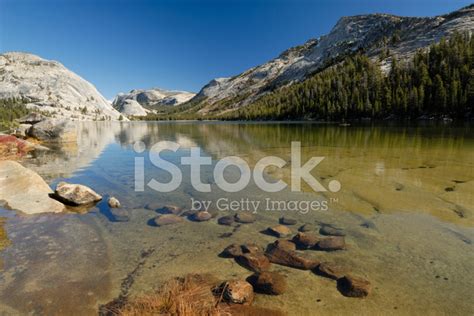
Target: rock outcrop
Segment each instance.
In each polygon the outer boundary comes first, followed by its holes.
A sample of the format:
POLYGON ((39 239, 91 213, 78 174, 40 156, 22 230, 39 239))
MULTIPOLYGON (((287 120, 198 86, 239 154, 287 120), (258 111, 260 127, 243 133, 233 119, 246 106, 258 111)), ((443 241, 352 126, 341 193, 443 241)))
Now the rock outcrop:
POLYGON ((128 117, 133 116, 146 116, 150 111, 141 106, 138 102, 134 100, 127 99, 116 105, 114 103, 114 106, 119 112, 128 117))
POLYGON ((0 201, 4 202, 5 206, 11 209, 20 211, 26 214, 51 213, 56 213, 64 211, 64 205, 50 197, 53 192, 49 186, 38 174, 31 170, 24 167, 18 163, 13 161, 0 161, 0 201))
POLYGON ((114 109, 111 105, 97 90, 94 86, 56 61, 46 60, 32 54, 17 52, 9 52, 0 55, 0 99, 18 98, 25 101, 28 108, 45 112, 56 118, 67 118, 71 120, 115 120, 120 117, 120 113, 114 109))

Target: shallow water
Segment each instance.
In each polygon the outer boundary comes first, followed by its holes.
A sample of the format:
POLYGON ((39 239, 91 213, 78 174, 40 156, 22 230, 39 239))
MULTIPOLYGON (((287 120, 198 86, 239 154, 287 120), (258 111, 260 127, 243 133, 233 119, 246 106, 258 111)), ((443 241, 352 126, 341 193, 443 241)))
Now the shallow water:
MULTIPOLYGON (((86 214, 62 214, 25 217, 13 215, 12 211, 0 211, 0 215, 9 217, 6 226, 11 245, 1 254, 4 264, 0 279, 0 314, 77 315, 96 315, 98 306, 122 294, 136 295, 149 292, 171 277, 192 273, 209 272, 222 279, 245 277, 252 274, 232 260, 217 257, 221 250, 231 243, 257 242, 263 246, 276 239, 260 232, 277 223, 282 213, 298 220, 298 225, 290 227, 295 233, 298 226, 307 223, 319 226, 326 224, 346 230, 348 250, 328 253, 308 250, 303 253, 325 261, 336 262, 373 282, 373 291, 367 299, 346 298, 338 292, 334 281, 320 277, 311 272, 274 265, 273 269, 288 276, 289 290, 281 296, 258 295, 255 304, 284 310, 291 315, 332 314, 447 314, 464 315, 473 313, 474 268, 474 133, 470 126, 425 126, 413 127, 379 126, 342 127, 307 123, 152 123, 140 122, 122 123, 99 122, 81 124, 77 144, 61 148, 40 156, 24 160, 23 164, 37 171, 54 186, 58 181, 65 180, 90 186, 106 198, 86 214), (291 141, 301 141, 303 161, 313 156, 326 157, 312 174, 327 188, 332 179, 341 182, 341 191, 315 193, 307 185, 300 194, 289 190, 271 194, 260 191, 252 181, 241 193, 225 193, 215 185, 211 166, 203 168, 201 178, 212 186, 211 194, 198 192, 191 186, 189 166, 181 167, 184 182, 172 193, 159 193, 147 187, 143 192, 134 192, 134 162, 136 157, 144 157, 146 183, 153 178, 167 181, 167 173, 153 166, 148 159, 148 151, 154 143, 163 140, 174 141, 181 145, 179 151, 162 154, 165 159, 178 164, 180 157, 189 156, 191 147, 201 147, 202 155, 212 157, 213 165, 219 159, 230 155, 241 157, 252 167, 263 157, 273 154, 290 163, 291 141), (191 199, 212 201, 215 211, 220 198, 238 201, 249 199, 261 202, 256 223, 231 227, 217 225, 215 220, 202 223, 189 222, 165 227, 154 227, 148 223, 157 213, 144 207, 149 203, 172 204, 189 209, 191 199), (327 201, 330 210, 307 212, 265 210, 265 198, 282 201, 327 201), (104 200, 111 195, 118 197, 129 216, 129 222, 116 222, 104 200), (145 142, 147 150, 143 153, 135 153, 132 145, 137 141, 145 142)), ((290 183, 290 170, 287 166, 281 169, 269 169, 267 178, 273 181, 280 179, 290 183)), ((236 177, 234 168, 228 168, 229 180, 236 177)), ((218 211, 224 215, 233 211, 218 211)))

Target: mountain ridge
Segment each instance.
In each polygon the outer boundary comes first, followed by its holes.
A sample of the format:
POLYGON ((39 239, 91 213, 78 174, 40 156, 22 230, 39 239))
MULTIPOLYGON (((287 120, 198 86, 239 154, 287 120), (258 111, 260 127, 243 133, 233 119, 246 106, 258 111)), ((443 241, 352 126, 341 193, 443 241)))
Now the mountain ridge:
POLYGON ((263 64, 251 68, 233 77, 213 79, 200 90, 193 99, 183 105, 183 112, 195 112, 197 116, 205 117, 236 110, 255 101, 269 92, 297 82, 301 82, 314 73, 337 63, 338 59, 361 50, 372 59, 378 59, 389 51, 390 55, 379 60, 386 73, 390 70, 392 59, 403 60, 410 60, 419 49, 426 49, 432 44, 457 32, 472 32, 474 28, 474 4, 450 13, 433 17, 405 17, 382 13, 367 14, 341 17, 329 33, 316 39, 311 39, 301 45, 289 48, 274 58, 263 64))
POLYGON ((126 116, 142 116, 148 113, 153 113, 155 109, 164 106, 176 106, 188 101, 195 96, 195 93, 177 90, 167 90, 159 88, 152 88, 150 89, 134 89, 127 93, 119 93, 112 102, 113 107, 126 116))
POLYGON ((44 112, 51 116, 59 118, 68 118, 72 120, 117 120, 121 116, 90 82, 68 69, 58 61, 44 59, 34 54, 22 52, 7 52, 0 54, 0 99, 21 99, 28 109, 44 112))

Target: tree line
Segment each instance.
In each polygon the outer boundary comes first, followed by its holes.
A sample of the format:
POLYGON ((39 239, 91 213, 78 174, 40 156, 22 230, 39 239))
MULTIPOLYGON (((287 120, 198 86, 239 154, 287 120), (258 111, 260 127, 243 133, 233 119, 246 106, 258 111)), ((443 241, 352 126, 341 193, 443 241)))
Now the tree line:
POLYGON ((362 118, 381 118, 394 117, 403 118, 436 117, 447 116, 451 118, 461 118, 472 117, 472 109, 474 102, 474 39, 470 35, 458 33, 433 45, 427 50, 419 50, 409 62, 398 61, 395 57, 388 58, 389 71, 384 71, 380 60, 373 60, 361 53, 346 58, 343 62, 319 72, 306 80, 274 91, 262 97, 255 102, 238 110, 221 117, 223 119, 297 119, 348 120, 362 118))
POLYGON ((30 112, 25 105, 27 102, 23 99, 18 97, 18 98, 12 97, 14 98, 0 99, 0 131, 9 129, 15 125, 15 119, 19 118, 26 115, 30 112))

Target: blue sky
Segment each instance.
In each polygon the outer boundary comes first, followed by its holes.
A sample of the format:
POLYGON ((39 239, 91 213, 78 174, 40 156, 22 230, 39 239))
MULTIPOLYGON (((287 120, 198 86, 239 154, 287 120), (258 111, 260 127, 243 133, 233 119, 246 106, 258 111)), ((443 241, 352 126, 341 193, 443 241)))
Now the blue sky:
POLYGON ((473 1, 452 0, 339 0, 304 1, 262 0, 258 1, 236 0, 207 1, 189 0, 145 1, 79 0, 0 0, 0 51, 24 51, 34 53, 44 58, 57 60, 95 85, 109 99, 119 92, 125 92, 135 88, 157 87, 197 91, 212 78, 234 75, 277 56, 284 50, 312 38, 327 34, 341 16, 379 12, 413 16, 430 16, 447 13, 467 5, 473 1))

